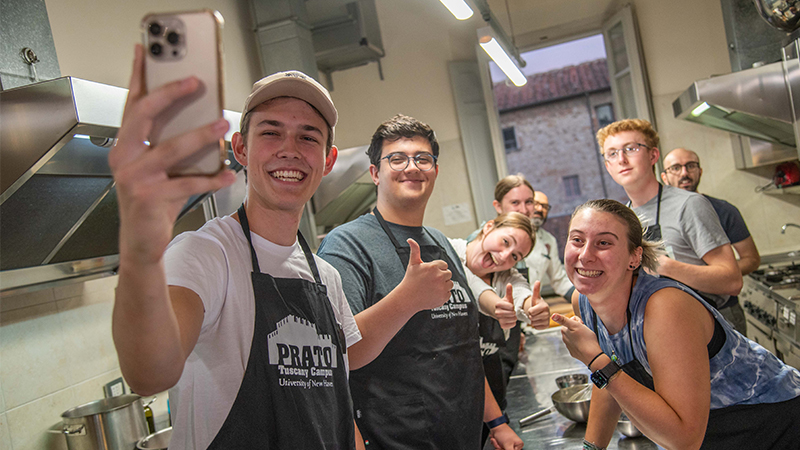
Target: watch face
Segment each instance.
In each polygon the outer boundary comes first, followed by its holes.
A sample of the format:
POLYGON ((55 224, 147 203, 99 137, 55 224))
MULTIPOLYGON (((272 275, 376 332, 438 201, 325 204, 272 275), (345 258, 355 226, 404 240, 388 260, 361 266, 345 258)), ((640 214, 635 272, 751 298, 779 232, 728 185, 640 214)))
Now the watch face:
POLYGON ((591 374, 591 380, 599 389, 603 389, 607 386, 608 382, 608 379, 604 376, 600 370, 598 370, 591 374))

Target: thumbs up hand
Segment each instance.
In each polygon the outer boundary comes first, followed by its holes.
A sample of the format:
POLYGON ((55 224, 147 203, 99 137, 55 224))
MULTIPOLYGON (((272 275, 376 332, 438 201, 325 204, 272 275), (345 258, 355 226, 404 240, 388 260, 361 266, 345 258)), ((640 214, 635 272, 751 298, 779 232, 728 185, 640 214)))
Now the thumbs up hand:
POLYGON ((398 287, 402 287, 406 297, 413 305, 417 311, 436 308, 443 305, 450 297, 454 285, 451 279, 452 274, 448 267, 447 263, 441 260, 437 260, 426 263, 421 260, 420 247, 412 238, 407 240, 410 247, 410 254, 405 276, 398 287))
POLYGON ((517 319, 514 309, 513 296, 513 287, 511 284, 507 284, 505 297, 498 297, 494 307, 494 316, 504 330, 512 328, 516 325, 517 319))
POLYGON ((550 315, 549 305, 543 300, 540 294, 541 284, 539 280, 536 280, 532 286, 533 290, 530 302, 526 301, 525 303, 529 305, 525 312, 529 319, 532 326, 536 329, 545 329, 549 327, 550 315))

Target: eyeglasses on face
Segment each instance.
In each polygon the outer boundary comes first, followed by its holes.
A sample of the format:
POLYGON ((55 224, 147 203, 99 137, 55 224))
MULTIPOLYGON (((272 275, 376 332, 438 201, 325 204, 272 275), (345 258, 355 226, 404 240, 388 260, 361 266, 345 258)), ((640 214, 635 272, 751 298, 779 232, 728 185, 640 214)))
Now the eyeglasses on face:
POLYGON ((608 151, 604 152, 603 156, 606 161, 613 161, 617 159, 620 153, 624 151, 625 155, 628 156, 638 152, 643 148, 651 148, 644 144, 638 143, 634 143, 626 146, 621 149, 609 149, 608 151))
POLYGON ((395 171, 402 171, 407 168, 411 160, 413 160, 416 167, 421 171, 429 171, 436 165, 437 157, 428 153, 421 153, 411 156, 401 153, 392 153, 380 159, 387 159, 390 168, 395 171))
POLYGON ((536 208, 540 208, 544 211, 546 212, 550 210, 551 207, 552 206, 546 203, 541 203, 534 200, 533 203, 533 207, 536 208))
POLYGON ((677 175, 681 173, 682 168, 686 168, 687 172, 693 172, 699 170, 700 166, 699 162, 692 161, 687 163, 683 165, 679 164, 675 164, 670 166, 665 169, 665 173, 666 172, 673 175, 677 175))

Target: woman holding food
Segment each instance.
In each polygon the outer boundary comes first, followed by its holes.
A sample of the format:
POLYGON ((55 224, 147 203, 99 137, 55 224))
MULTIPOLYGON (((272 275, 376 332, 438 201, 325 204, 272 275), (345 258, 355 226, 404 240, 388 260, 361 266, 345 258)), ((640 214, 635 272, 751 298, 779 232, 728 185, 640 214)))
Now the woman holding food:
POLYGON ((549 324, 549 306, 539 297, 537 281, 532 292, 527 280, 512 267, 527 256, 533 248, 535 235, 529 218, 521 213, 511 212, 500 215, 484 224, 476 238, 469 242, 461 239, 448 239, 467 270, 467 279, 474 296, 478 301, 482 313, 480 319, 481 349, 483 354, 484 370, 491 389, 501 409, 505 409, 506 382, 498 351, 505 346, 507 335, 503 331, 514 327, 518 319, 530 323, 536 328, 547 328, 549 324))
POLYGON ((563 325, 562 337, 571 355, 589 366, 594 384, 584 449, 602 449, 609 443, 620 414, 624 412, 644 435, 665 448, 739 448, 756 449, 799 448, 800 437, 800 373, 782 362, 762 347, 736 332, 717 311, 686 286, 672 280, 648 275, 641 267, 655 274, 657 243, 643 241, 641 223, 629 208, 614 200, 594 200, 578 207, 572 217, 565 252, 565 260, 568 276, 580 294, 573 296, 573 308, 580 317, 566 318, 555 313, 552 319, 563 325))

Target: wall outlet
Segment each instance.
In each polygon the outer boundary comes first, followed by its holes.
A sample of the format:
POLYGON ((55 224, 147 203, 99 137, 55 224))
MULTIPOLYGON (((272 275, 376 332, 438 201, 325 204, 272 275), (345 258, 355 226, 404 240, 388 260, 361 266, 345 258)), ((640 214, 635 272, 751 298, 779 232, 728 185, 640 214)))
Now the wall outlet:
POLYGON ((124 382, 122 376, 108 383, 103 387, 104 393, 106 398, 120 396, 126 393, 124 382))

